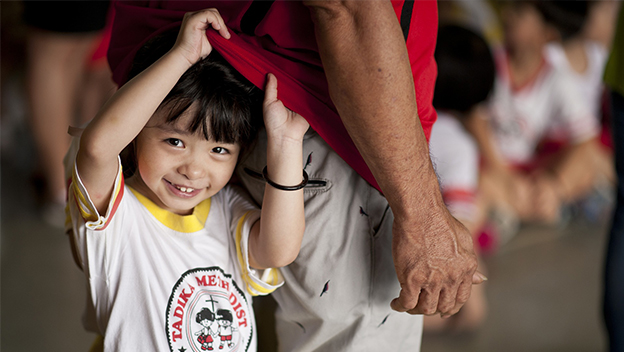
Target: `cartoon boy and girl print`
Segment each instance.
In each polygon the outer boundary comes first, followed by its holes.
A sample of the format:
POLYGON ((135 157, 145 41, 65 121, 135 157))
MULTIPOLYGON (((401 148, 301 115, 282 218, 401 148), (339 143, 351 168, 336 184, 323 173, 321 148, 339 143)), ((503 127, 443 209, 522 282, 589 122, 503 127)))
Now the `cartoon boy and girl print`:
MULTIPOLYGON (((212 48, 204 32, 214 30, 227 40, 231 36, 216 8, 186 14, 174 45, 160 58, 119 89, 82 132, 72 168, 69 205, 73 245, 89 284, 89 295, 93 299, 86 311, 96 312, 97 332, 104 333, 103 351, 168 350, 167 338, 153 332, 166 329, 158 307, 164 307, 171 288, 182 272, 190 269, 216 265, 241 284, 251 287, 244 296, 270 293, 284 282, 280 279, 263 279, 263 272, 287 265, 298 256, 305 226, 302 189, 306 179, 303 169, 302 142, 309 125, 303 117, 285 108, 277 96, 277 80, 272 74, 267 75, 266 92, 262 104, 254 99, 256 88, 238 76, 211 54, 212 48), (269 181, 260 211, 233 187, 227 186, 241 153, 253 137, 252 117, 255 105, 262 111, 269 142, 264 177, 269 181), (128 176, 122 169, 121 152, 130 146, 134 173, 128 176), (123 326, 148 319, 142 332, 127 331, 123 326), (147 271, 160 276, 160 280, 145 282, 147 271), (136 339, 136 335, 153 337, 148 339, 136 339), (143 304, 133 303, 136 298, 143 304)), ((197 338, 203 349, 212 350, 212 336, 219 334, 221 341, 220 348, 236 346, 232 336, 232 313, 224 309, 203 310, 196 318, 203 327, 197 338), (215 317, 219 327, 215 332, 209 328, 215 317)), ((254 333, 250 346, 249 351, 256 350, 254 333)))
POLYGON ((196 322, 203 327, 195 333, 197 340, 201 345, 201 350, 213 350, 213 340, 216 336, 220 336, 220 342, 219 349, 222 349, 227 341, 228 348, 232 348, 235 344, 232 339, 232 335, 236 328, 232 327, 233 319, 232 313, 226 309, 218 309, 215 314, 209 308, 205 307, 196 315, 196 322), (212 331, 211 327, 215 319, 218 325, 216 331, 212 331))

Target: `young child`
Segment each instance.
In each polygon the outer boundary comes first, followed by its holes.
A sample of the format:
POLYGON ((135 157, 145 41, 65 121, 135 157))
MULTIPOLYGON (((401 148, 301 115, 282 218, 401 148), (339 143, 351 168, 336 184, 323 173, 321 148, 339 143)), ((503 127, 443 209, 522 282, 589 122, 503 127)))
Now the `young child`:
POLYGON ((549 18, 549 22, 553 25, 558 34, 558 38, 545 46, 546 58, 549 62, 567 72, 582 91, 582 97, 590 107, 591 111, 595 116, 599 116, 600 110, 600 100, 603 92, 602 75, 607 57, 607 48, 597 41, 587 40, 583 37, 583 29, 586 24, 592 1, 549 1, 540 3, 540 9, 547 14, 553 13, 549 18))
MULTIPOLYGON (((435 88, 433 104, 438 114, 438 119, 432 130, 430 142, 430 152, 439 180, 444 200, 452 215, 463 223, 474 236, 480 226, 476 199, 478 187, 479 167, 479 156, 477 147, 472 137, 465 129, 463 125, 488 97, 494 84, 495 72, 493 59, 488 45, 482 37, 467 29, 453 25, 447 25, 439 29, 435 55, 439 70, 435 88)), ((479 327, 485 317, 486 306, 483 285, 474 285, 470 298, 458 314, 446 320, 434 316, 425 318, 425 331, 449 329, 456 331, 470 331, 479 327)), ((483 264, 479 269, 483 273, 483 264)))
POLYGON ((250 95, 255 88, 222 63, 212 60, 211 48, 204 31, 215 29, 226 39, 231 36, 217 10, 208 9, 186 14, 174 46, 161 58, 123 86, 102 109, 82 134, 70 188, 69 205, 76 249, 87 280, 97 331, 104 336, 104 351, 155 351, 212 350, 220 320, 226 319, 224 311, 231 312, 232 336, 226 337, 227 346, 242 351, 256 351, 256 334, 250 295, 268 294, 284 282, 275 268, 290 264, 298 254, 304 230, 303 187, 307 180, 302 164, 302 141, 309 124, 299 115, 286 109, 277 98, 277 82, 273 75, 268 76, 263 107, 265 126, 268 134, 267 167, 263 170, 267 185, 261 212, 233 187, 227 186, 241 151, 252 137, 253 101, 250 95), (119 155, 127 145, 134 156, 136 170, 132 176, 124 178, 119 155))
MULTIPOLYGON (((603 117, 602 104, 604 93, 604 86, 602 80, 614 24, 617 3, 611 0, 593 1, 580 1, 549 1, 539 2, 541 12, 548 16, 549 20, 558 32, 558 39, 547 44, 545 55, 547 60, 554 66, 566 72, 581 93, 581 97, 591 112, 601 123, 601 148, 597 148, 594 156, 599 167, 596 171, 603 181, 608 181, 609 192, 615 177, 612 162, 612 152, 610 148, 610 122, 603 117)), ((556 140, 558 131, 555 125, 550 137, 556 140)))
POLYGON ((535 1, 519 1, 506 4, 503 10, 503 19, 505 34, 505 49, 496 51, 497 77, 490 105, 489 122, 486 118, 472 119, 470 129, 475 136, 484 161, 480 182, 484 214, 492 207, 516 214, 521 220, 557 222, 561 204, 571 201, 580 196, 590 188, 594 175, 593 156, 598 128, 596 118, 582 101, 580 93, 567 74, 544 59, 544 46, 558 36, 556 30, 548 21, 535 1), (548 160, 537 155, 537 146, 552 130, 554 126, 565 135, 565 144, 548 160))

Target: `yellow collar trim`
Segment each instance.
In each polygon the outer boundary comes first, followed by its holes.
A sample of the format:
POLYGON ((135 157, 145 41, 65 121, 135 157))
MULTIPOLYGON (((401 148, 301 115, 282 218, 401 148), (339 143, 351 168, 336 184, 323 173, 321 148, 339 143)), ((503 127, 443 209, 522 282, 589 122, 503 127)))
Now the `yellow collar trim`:
POLYGON ((167 227, 175 231, 186 233, 190 233, 199 231, 203 229, 211 207, 211 197, 203 201, 195 207, 192 214, 188 215, 179 215, 163 209, 159 207, 149 199, 131 187, 128 187, 137 198, 142 205, 160 222, 167 227))

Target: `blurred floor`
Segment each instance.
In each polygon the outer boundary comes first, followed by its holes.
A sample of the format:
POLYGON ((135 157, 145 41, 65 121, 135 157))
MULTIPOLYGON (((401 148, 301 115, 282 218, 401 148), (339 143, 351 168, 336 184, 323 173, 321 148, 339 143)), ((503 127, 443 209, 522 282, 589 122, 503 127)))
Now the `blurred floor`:
POLYGON ((62 230, 50 227, 41 221, 36 210, 34 192, 29 183, 30 175, 21 173, 3 157, 2 161, 1 198, 1 310, 1 323, 0 330, 2 334, 0 349, 5 352, 38 351, 87 351, 95 336, 84 331, 81 324, 81 317, 85 293, 83 274, 74 263, 69 248, 67 237, 62 230))
POLYGON ((422 352, 435 351, 476 351, 483 352, 490 351, 573 352, 606 351, 606 342, 601 317, 601 293, 603 260, 607 229, 606 224, 593 225, 577 219, 561 230, 536 227, 525 228, 509 243, 494 255, 485 260, 489 270, 486 292, 489 304, 489 315, 483 327, 477 333, 469 335, 424 335, 422 352))

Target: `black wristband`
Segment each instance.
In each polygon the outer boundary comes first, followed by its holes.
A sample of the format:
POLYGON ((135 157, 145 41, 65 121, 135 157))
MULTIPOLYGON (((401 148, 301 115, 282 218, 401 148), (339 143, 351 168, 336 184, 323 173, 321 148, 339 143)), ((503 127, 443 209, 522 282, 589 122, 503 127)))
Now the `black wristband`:
POLYGON ((308 181, 308 176, 307 172, 303 169, 303 180, 300 184, 293 186, 284 186, 276 183, 269 179, 267 172, 267 166, 265 166, 262 172, 263 177, 266 182, 271 186, 277 189, 287 191, 295 191, 299 190, 303 188, 307 185, 308 181))

